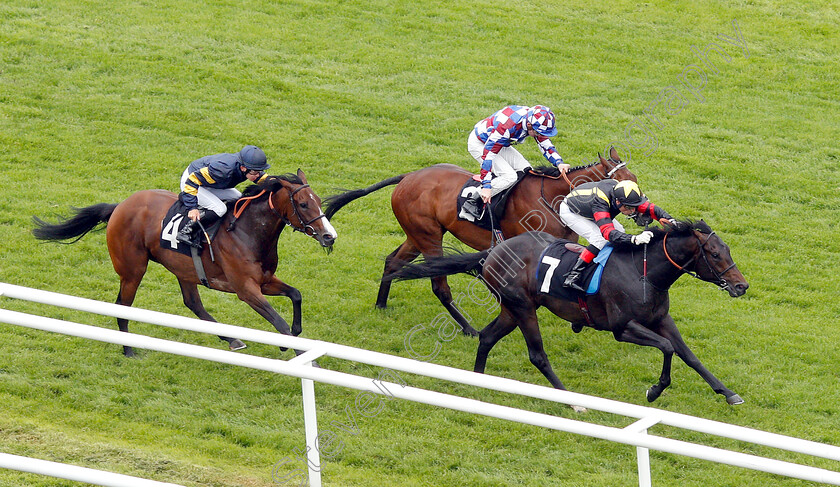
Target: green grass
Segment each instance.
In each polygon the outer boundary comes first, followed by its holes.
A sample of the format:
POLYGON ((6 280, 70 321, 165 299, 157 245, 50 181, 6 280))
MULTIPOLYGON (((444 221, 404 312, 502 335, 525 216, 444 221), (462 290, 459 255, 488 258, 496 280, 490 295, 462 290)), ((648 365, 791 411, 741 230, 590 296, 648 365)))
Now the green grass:
MULTIPOLYGON (((751 286, 746 296, 734 301, 708 284, 682 278, 672 289, 672 313, 692 350, 747 403, 733 409, 682 362, 675 362, 673 384, 654 405, 659 408, 839 445, 840 388, 837 213, 840 202, 837 42, 840 11, 832 1, 614 2, 604 7, 588 2, 470 2, 302 1, 128 2, 8 0, 0 9, 0 281, 113 302, 118 288, 101 231, 70 246, 37 243, 30 234, 32 214, 51 219, 74 206, 120 201, 139 189, 175 189, 184 165, 201 156, 256 144, 264 148, 277 174, 302 168, 321 197, 443 161, 477 169, 466 151, 466 134, 477 120, 506 104, 547 104, 559 117, 558 151, 572 164, 588 163, 612 141, 623 142, 644 192, 678 218, 704 218, 724 238, 751 286), (680 113, 659 113, 655 150, 636 133, 636 147, 628 147, 624 130, 669 86, 681 90, 685 102, 680 113), (732 59, 713 58, 719 72, 708 72, 702 103, 680 84, 681 72, 700 61, 690 49, 718 42, 732 59), (749 55, 717 35, 734 35, 732 20, 736 18, 749 55)), ((304 444, 299 380, 146 351, 136 360, 123 359, 118 347, 0 324, 0 450, 194 486, 270 486, 272 467, 304 444)), ((612 486, 637 484, 634 448, 400 401, 388 401, 376 418, 358 418, 358 432, 339 434, 344 449, 324 466, 327 486, 612 486)), ((442 309, 424 282, 396 283, 386 312, 372 308, 383 260, 403 239, 384 190, 349 205, 333 221, 340 239, 329 257, 302 234, 282 234, 279 277, 301 290, 304 300, 304 336, 405 356, 404 336, 415 324, 429 324, 442 309)), ((610 335, 586 330, 578 335, 544 310, 539 314, 549 357, 563 382, 574 391, 640 404, 660 371, 660 352, 615 342, 610 335)), ((811 484, 653 451, 653 479, 657 485, 794 486, 811 484)), ((405 374, 407 384, 622 427, 630 421, 597 411, 579 417, 557 405, 451 385, 405 374)), ((544 385, 547 381, 529 364, 524 343, 515 332, 490 355, 487 373, 544 385)), ((137 297, 138 306, 187 316, 172 275, 152 264, 137 297)), ((270 326, 235 296, 202 291, 208 310, 222 322, 270 330, 270 326)), ((657 426, 650 432, 835 469, 837 464, 657 426)), ((354 405, 355 391, 318 384, 318 414, 321 427, 345 420, 345 407, 354 405)), ((470 370, 478 341, 460 336, 442 345, 434 362, 470 370)), ((114 320, 0 298, 2 307, 113 328, 114 320)), ((214 337, 132 322, 134 332, 219 348, 224 344, 214 337)), ((0 486, 64 486, 69 482, 0 470, 0 486)), ((376 377, 375 368, 326 359, 324 367, 376 377)), ((252 343, 244 353, 286 359, 290 353, 252 343)), ((479 328, 493 317, 476 304, 467 308, 479 328)), ((272 299, 281 315, 291 317, 289 300, 272 299)), ((533 143, 520 148, 534 163, 541 160, 533 143)), ((468 277, 451 279, 455 293, 468 289, 468 277)), ((435 345, 430 333, 420 344, 435 345)))

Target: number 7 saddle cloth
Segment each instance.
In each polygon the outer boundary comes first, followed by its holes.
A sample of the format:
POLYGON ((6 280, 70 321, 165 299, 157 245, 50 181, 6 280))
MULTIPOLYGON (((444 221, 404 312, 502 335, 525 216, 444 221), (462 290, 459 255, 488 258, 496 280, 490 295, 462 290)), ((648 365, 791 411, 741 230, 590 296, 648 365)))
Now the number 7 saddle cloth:
MULTIPOLYGON (((537 274, 537 284, 541 293, 575 302, 585 293, 563 286, 565 277, 579 257, 579 253, 569 249, 566 245, 569 241, 562 239, 557 239, 546 247, 541 254, 537 274)), ((608 243, 584 270, 579 282, 581 286, 587 289, 586 295, 598 294, 603 269, 612 253, 613 247, 608 243)))

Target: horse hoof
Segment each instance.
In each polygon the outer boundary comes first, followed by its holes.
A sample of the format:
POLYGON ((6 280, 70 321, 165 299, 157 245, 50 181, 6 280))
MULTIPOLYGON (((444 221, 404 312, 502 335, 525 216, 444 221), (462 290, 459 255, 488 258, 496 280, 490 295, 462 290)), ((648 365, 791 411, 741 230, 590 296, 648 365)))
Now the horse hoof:
POLYGON ((743 404, 745 401, 737 394, 733 394, 733 395, 726 398, 728 404, 731 405, 736 405, 743 404))
POLYGON ((580 333, 582 330, 584 326, 583 324, 579 323, 571 323, 571 328, 574 333, 580 333))
POLYGON ((584 407, 573 405, 569 406, 577 413, 587 413, 588 411, 588 409, 584 407))
POLYGON ((654 387, 653 386, 647 390, 646 393, 646 398, 649 402, 653 402, 660 396, 661 392, 657 393, 659 392, 654 391, 654 387))
POLYGON ((238 339, 233 339, 233 340, 229 342, 229 349, 232 351, 236 351, 241 350, 247 348, 247 346, 245 343, 238 339))
POLYGON ((477 337, 481 334, 478 331, 471 327, 467 327, 467 328, 462 329, 463 334, 467 336, 473 337, 477 337))

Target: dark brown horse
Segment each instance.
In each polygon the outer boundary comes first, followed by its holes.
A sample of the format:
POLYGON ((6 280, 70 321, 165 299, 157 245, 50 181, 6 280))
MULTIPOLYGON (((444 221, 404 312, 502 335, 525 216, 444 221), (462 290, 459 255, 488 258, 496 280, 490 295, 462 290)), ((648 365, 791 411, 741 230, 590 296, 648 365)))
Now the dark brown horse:
POLYGON ((670 371, 674 352, 707 382, 715 392, 724 396, 729 404, 741 404, 743 400, 706 369, 684 342, 669 312, 669 287, 684 273, 718 285, 733 297, 742 296, 749 286, 732 259, 728 246, 702 220, 698 222, 678 222, 666 230, 656 229, 646 251, 640 247, 615 248, 604 269, 599 293, 585 297, 589 318, 577 303, 539 292, 546 284, 536 280, 543 250, 556 239, 545 233, 531 232, 514 237, 491 249, 472 254, 459 254, 428 259, 418 264, 410 264, 387 277, 399 279, 413 279, 453 274, 462 272, 478 275, 500 302, 501 314, 480 331, 480 340, 474 370, 483 374, 488 354, 493 346, 517 327, 521 329, 528 348, 530 360, 557 389, 566 389, 552 369, 545 352, 537 318, 537 309, 544 306, 556 315, 572 323, 572 329, 578 332, 585 326, 612 332, 616 340, 658 348, 665 355, 659 381, 647 391, 647 400, 653 402, 671 382, 670 371))
MULTIPOLYGON (((278 263, 277 246, 280 233, 288 225, 317 239, 322 246, 330 250, 337 234, 321 210, 319 197, 310 188, 303 172, 299 169, 296 175, 270 176, 260 184, 247 187, 241 199, 226 214, 211 247, 216 261, 212 261, 206 245, 201 256, 209 285, 213 289, 236 294, 273 325, 280 333, 297 336, 301 331, 301 293, 275 276, 278 263), (293 320, 291 329, 263 295, 287 296, 293 303, 293 320), (228 227, 238 211, 239 215, 233 228, 228 227)), ((37 239, 58 241, 81 237, 101 223, 107 223, 106 240, 113 266, 120 279, 120 288, 116 303, 128 306, 132 304, 150 260, 160 263, 177 277, 185 305, 202 320, 217 321, 204 309, 198 290, 199 279, 193 261, 189 256, 164 248, 160 245, 162 222, 167 211, 177 198, 176 194, 162 190, 138 191, 119 204, 103 203, 75 210, 73 218, 54 224, 49 224, 36 217, 33 233, 37 239)), ((221 337, 234 350, 245 348, 245 344, 235 338, 221 337)), ((117 319, 119 330, 128 332, 128 320, 117 319)), ((125 356, 135 355, 131 347, 124 347, 125 356)))
MULTIPOLYGON (((383 276, 398 269, 403 263, 412 261, 420 254, 427 258, 441 255, 443 235, 447 232, 474 249, 481 250, 491 247, 493 240, 492 233, 470 222, 459 219, 455 201, 464 184, 474 175, 461 167, 449 164, 440 164, 384 180, 367 188, 349 191, 325 198, 325 213, 330 220, 337 211, 350 202, 389 185, 397 185, 391 197, 392 209, 407 239, 386 258, 383 276)), ((563 225, 556 211, 565 196, 570 192, 570 188, 585 182, 610 178, 636 181, 635 175, 627 169, 615 149, 611 148, 608 160, 599 155, 599 161, 589 165, 573 168, 563 178, 555 167, 542 167, 528 174, 512 189, 508 198, 503 218, 498 225, 506 238, 535 230, 544 231, 558 237, 576 241, 578 236, 563 225)), ((432 279, 432 291, 461 327, 465 334, 475 335, 479 334, 469 323, 453 301, 451 291, 445 276, 432 279)), ((375 306, 386 309, 391 281, 382 279, 375 306)))

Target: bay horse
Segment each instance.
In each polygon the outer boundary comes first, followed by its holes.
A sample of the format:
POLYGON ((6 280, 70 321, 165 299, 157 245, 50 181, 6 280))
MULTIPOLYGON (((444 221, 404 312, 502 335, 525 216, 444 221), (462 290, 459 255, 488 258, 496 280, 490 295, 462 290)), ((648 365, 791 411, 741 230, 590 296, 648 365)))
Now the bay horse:
MULTIPOLYGON (((330 220, 336 212, 350 202, 387 186, 396 184, 391 199, 392 209, 407 238, 387 257, 375 307, 382 309, 386 308, 391 284, 384 276, 400 268, 403 263, 412 261, 421 254, 427 258, 442 255, 443 236, 446 232, 476 250, 483 250, 492 246, 494 238, 490 232, 470 222, 458 219, 457 197, 473 173, 453 164, 439 164, 383 180, 367 188, 347 191, 325 198, 325 213, 330 220)), ((564 197, 578 184, 610 178, 636 181, 636 176, 627 169, 614 148, 610 148, 609 159, 604 159, 599 153, 599 161, 588 165, 571 168, 563 178, 555 167, 540 167, 528 173, 510 190, 503 218, 498 225, 506 239, 527 231, 541 230, 558 237, 576 241, 578 236, 561 222, 556 210, 564 197)), ((472 327, 453 301, 452 294, 445 276, 438 276, 431 280, 433 292, 467 335, 477 336, 478 332, 472 327)))
POLYGON ((474 370, 483 374, 489 352, 497 342, 519 326, 524 336, 532 363, 556 389, 566 389, 551 367, 544 349, 536 312, 538 308, 545 307, 560 318, 571 322, 573 331, 578 332, 585 326, 612 332, 617 341, 655 347, 665 355, 659 381, 646 391, 647 400, 652 402, 669 386, 672 357, 674 352, 731 405, 743 403, 743 399, 728 388, 705 367, 684 342, 669 312, 669 288, 681 275, 686 274, 717 285, 734 297, 743 296, 749 285, 733 261, 728 246, 703 220, 698 222, 678 221, 668 229, 653 229, 654 235, 646 249, 636 246, 614 249, 603 271, 599 293, 583 297, 587 314, 579 303, 543 294, 538 290, 545 284, 537 282, 537 271, 543 250, 557 238, 543 232, 529 232, 507 240, 491 249, 471 254, 463 253, 426 259, 421 263, 409 264, 385 277, 391 279, 413 279, 463 273, 477 275, 500 302, 500 314, 481 331, 474 370))
MULTIPOLYGON (((242 196, 225 215, 211 246, 214 262, 206 244, 201 255, 209 288, 235 294, 274 326, 279 333, 298 336, 301 332, 301 294, 297 289, 281 281, 275 274, 278 264, 277 246, 280 233, 287 225, 314 237, 329 253, 338 235, 321 209, 321 200, 310 187, 303 172, 299 169, 296 174, 269 176, 262 182, 246 187, 242 196), (293 304, 292 329, 263 296, 287 296, 293 304)), ((198 290, 199 278, 191 257, 160 246, 162 220, 179 195, 165 190, 145 190, 137 192, 118 204, 102 203, 77 209, 71 218, 52 225, 35 216, 33 233, 36 239, 58 241, 73 239, 72 244, 101 223, 106 223, 106 240, 113 266, 120 279, 119 292, 115 303, 131 307, 150 260, 158 262, 175 275, 178 281, 185 305, 202 320, 216 321, 204 308, 198 290)), ((245 344, 238 339, 220 336, 233 351, 245 348, 245 344)), ((128 320, 117 318, 118 328, 124 332, 128 332, 128 320)), ((133 348, 126 346, 123 351, 126 356, 134 356, 133 348)))

